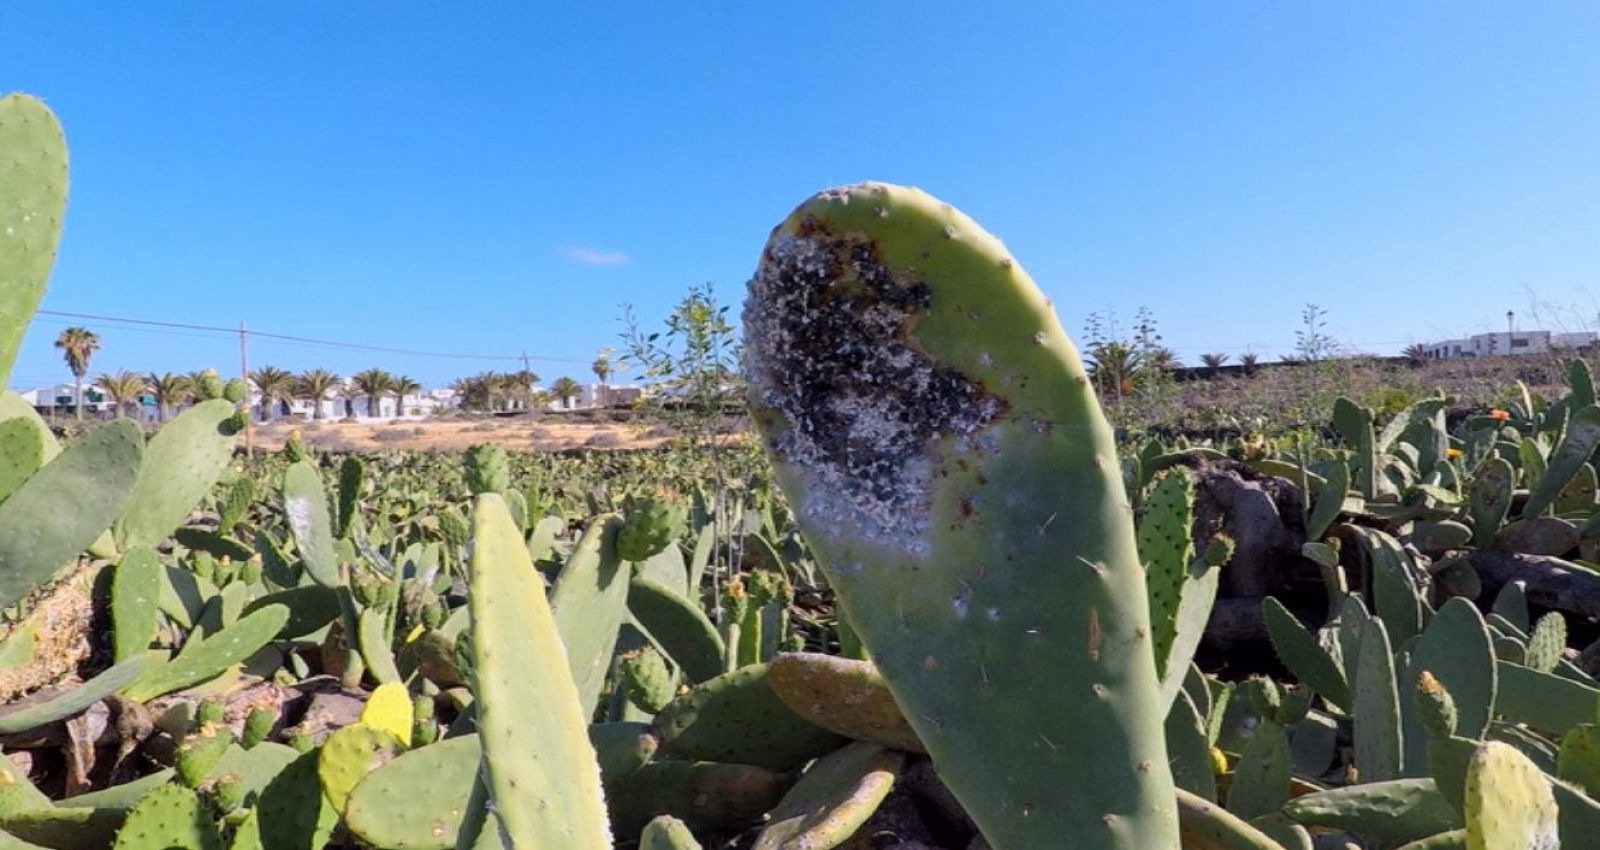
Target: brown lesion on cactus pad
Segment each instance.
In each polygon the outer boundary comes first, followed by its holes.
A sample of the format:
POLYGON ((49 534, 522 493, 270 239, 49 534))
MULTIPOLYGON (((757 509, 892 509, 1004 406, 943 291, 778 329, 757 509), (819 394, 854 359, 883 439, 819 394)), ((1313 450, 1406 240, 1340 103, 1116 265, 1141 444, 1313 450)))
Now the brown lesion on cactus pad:
POLYGON ((912 337, 918 319, 929 311, 935 293, 927 282, 885 266, 874 243, 858 234, 834 234, 810 218, 792 235, 777 235, 769 243, 749 287, 745 310, 745 367, 753 403, 768 418, 767 443, 775 458, 806 478, 807 502, 799 507, 815 522, 846 525, 854 533, 920 555, 929 522, 933 469, 930 448, 940 438, 974 435, 1006 411, 1006 403, 965 374, 941 364, 917 347, 912 337))

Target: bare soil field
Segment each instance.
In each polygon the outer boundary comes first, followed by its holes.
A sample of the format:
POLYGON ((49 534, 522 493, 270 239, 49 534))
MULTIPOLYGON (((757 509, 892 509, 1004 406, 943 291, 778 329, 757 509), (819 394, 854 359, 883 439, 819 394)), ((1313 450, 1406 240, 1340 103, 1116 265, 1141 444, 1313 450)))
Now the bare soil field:
POLYGON ((298 429, 305 444, 320 449, 367 452, 389 449, 408 450, 460 451, 479 443, 495 443, 512 450, 556 451, 581 448, 621 450, 655 448, 676 436, 667 426, 632 423, 516 418, 447 419, 389 422, 362 422, 340 421, 255 423, 252 436, 255 447, 270 450, 280 449, 290 431, 298 429))

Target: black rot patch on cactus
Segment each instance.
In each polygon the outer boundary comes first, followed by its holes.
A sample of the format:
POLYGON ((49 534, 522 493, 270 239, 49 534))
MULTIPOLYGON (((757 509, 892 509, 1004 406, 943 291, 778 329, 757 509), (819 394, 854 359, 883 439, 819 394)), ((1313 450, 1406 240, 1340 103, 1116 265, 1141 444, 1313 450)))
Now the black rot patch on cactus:
POLYGON ((801 506, 814 520, 852 523, 861 534, 912 550, 927 529, 933 470, 928 452, 934 439, 973 435, 1007 410, 1005 402, 963 373, 938 363, 913 342, 915 324, 932 306, 933 286, 908 274, 898 274, 882 262, 875 243, 859 235, 829 233, 815 219, 806 219, 796 234, 774 236, 750 285, 744 314, 746 368, 755 405, 777 419, 767 444, 775 458, 808 479, 808 504, 801 506))

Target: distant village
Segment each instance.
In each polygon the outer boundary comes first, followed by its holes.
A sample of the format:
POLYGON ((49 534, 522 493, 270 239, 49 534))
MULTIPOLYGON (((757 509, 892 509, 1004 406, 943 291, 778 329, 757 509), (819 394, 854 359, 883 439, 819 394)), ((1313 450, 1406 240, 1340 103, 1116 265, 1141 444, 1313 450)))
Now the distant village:
MULTIPOLYGON (((353 420, 358 422, 420 420, 463 410, 462 396, 456 388, 423 389, 399 396, 388 394, 369 399, 348 380, 317 403, 307 398, 277 398, 264 407, 262 395, 252 387, 250 405, 253 418, 259 421, 294 420, 353 420)), ((577 384, 575 395, 561 399, 544 393, 528 399, 506 399, 500 412, 533 411, 554 413, 569 411, 631 406, 645 397, 643 386, 597 383, 577 384)), ((17 393, 45 418, 75 416, 77 401, 75 384, 68 382, 21 391, 17 393)), ((108 419, 119 414, 118 402, 98 383, 83 384, 83 416, 108 419)), ((153 393, 145 392, 126 402, 121 414, 152 423, 164 417, 153 393)))

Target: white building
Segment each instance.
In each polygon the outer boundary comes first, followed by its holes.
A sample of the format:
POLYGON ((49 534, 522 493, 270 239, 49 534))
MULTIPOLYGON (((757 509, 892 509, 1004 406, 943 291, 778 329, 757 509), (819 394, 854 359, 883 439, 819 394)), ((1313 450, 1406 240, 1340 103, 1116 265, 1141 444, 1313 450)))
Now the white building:
MULTIPOLYGON (((53 414, 70 415, 76 411, 76 387, 71 383, 63 383, 22 391, 17 394, 43 416, 48 417, 53 414)), ((85 416, 98 416, 102 412, 113 412, 113 404, 101 389, 92 383, 86 382, 82 385, 85 416)))
MULTIPOLYGON (((310 399, 298 398, 290 402, 275 402, 271 419, 294 418, 306 420, 337 420, 352 418, 361 421, 415 420, 428 418, 452 406, 453 392, 448 389, 425 391, 398 399, 393 395, 384 395, 376 399, 376 416, 369 415, 368 397, 354 389, 353 385, 348 384, 329 393, 316 405, 310 399)), ((257 420, 262 418, 260 395, 252 389, 250 402, 257 420)))
POLYGON ((1555 333, 1545 330, 1484 333, 1464 338, 1446 340, 1425 345, 1426 356, 1430 359, 1448 359, 1548 353, 1554 350, 1573 349, 1593 344, 1598 340, 1595 332, 1555 333))

